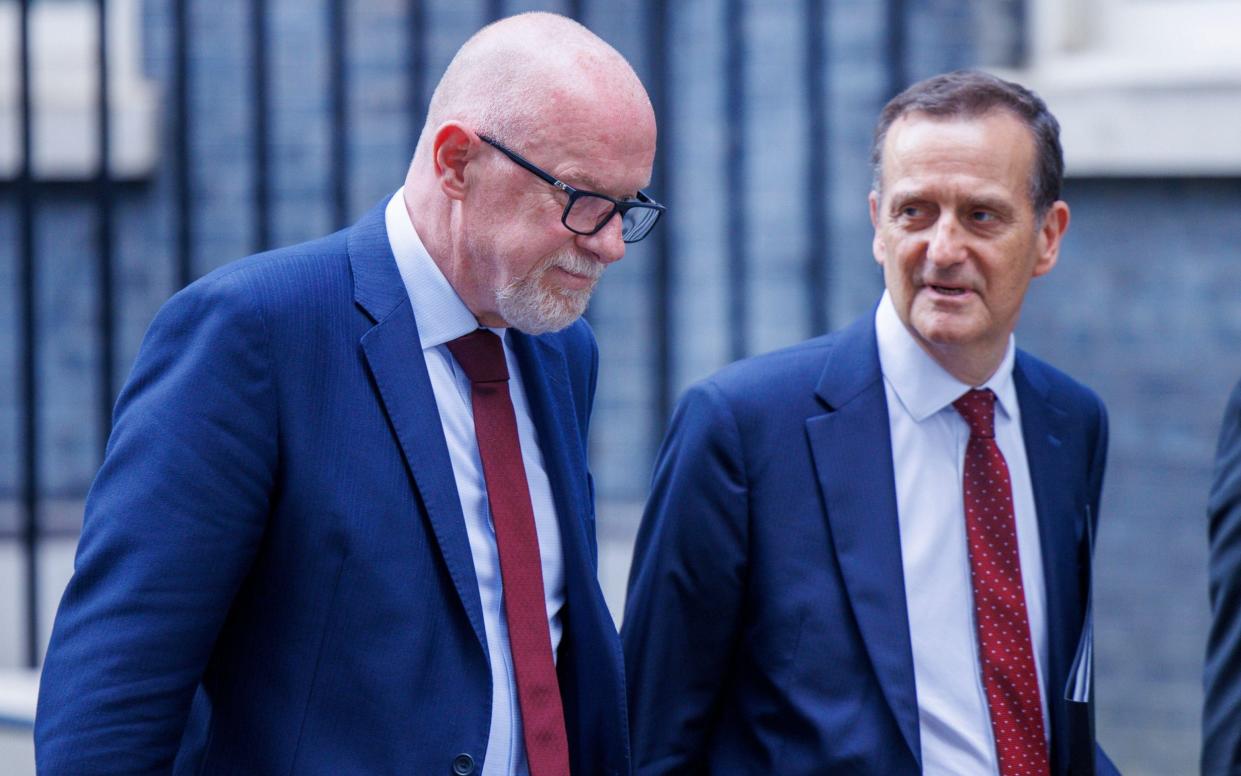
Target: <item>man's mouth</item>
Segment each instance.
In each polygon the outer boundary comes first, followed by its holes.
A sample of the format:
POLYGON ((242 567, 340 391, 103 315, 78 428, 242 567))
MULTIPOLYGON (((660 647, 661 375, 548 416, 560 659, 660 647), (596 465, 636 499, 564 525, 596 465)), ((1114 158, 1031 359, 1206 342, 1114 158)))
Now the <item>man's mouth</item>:
POLYGON ((595 278, 593 274, 586 274, 567 267, 557 265, 557 269, 575 278, 582 280, 594 280, 595 278))
POLYGON ((960 296, 968 293, 968 289, 963 287, 949 286, 933 284, 927 284, 928 287, 937 293, 948 296, 960 296))
POLYGON ((553 264, 551 268, 557 270, 560 276, 558 283, 567 290, 578 291, 583 291, 593 288, 602 273, 602 266, 594 266, 580 262, 565 262, 553 264))
POLYGON ((598 280, 604 269, 604 265, 582 258, 566 257, 562 260, 555 262, 552 266, 562 272, 579 280, 593 282, 598 280))

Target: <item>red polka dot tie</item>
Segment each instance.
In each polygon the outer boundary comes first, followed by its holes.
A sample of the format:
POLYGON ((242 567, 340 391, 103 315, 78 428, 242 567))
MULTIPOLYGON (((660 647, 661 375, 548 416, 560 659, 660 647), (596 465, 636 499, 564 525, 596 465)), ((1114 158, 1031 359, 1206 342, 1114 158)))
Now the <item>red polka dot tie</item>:
POLYGON ((1021 572, 1009 470, 993 434, 995 395, 991 390, 971 390, 953 403, 971 431, 965 455, 963 485, 970 565, 981 667, 1001 776, 1047 776, 1050 771, 1037 676, 1021 572))

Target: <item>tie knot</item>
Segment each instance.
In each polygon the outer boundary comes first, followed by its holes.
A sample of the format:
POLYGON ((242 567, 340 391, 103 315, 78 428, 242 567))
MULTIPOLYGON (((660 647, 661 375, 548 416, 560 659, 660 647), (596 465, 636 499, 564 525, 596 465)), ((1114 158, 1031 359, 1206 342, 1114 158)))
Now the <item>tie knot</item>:
POLYGON ((988 438, 994 438, 994 408, 996 397, 991 389, 972 389, 952 403, 954 407, 969 426, 972 435, 988 438))
POLYGON ((487 329, 479 329, 445 344, 472 383, 501 382, 507 381, 509 377, 502 341, 497 335, 487 329))

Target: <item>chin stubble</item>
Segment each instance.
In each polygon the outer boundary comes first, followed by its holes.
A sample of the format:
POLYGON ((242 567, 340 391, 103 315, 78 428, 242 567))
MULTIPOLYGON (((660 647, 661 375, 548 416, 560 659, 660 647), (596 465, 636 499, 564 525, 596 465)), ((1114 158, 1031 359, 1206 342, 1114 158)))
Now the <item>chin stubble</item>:
POLYGON ((525 276, 515 279, 496 291, 497 310, 509 325, 525 333, 535 335, 558 331, 570 325, 584 313, 592 293, 605 268, 603 264, 570 252, 564 252, 553 256, 525 276), (560 268, 577 275, 590 277, 593 281, 585 289, 570 289, 548 286, 545 275, 554 268, 560 268))

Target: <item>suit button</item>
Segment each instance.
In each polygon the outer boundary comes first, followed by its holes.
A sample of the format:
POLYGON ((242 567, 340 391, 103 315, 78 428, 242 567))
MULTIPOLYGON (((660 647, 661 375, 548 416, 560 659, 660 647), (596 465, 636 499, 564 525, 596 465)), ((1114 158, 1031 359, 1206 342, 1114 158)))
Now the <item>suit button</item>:
POLYGON ((456 776, 471 776, 475 771, 475 764, 471 755, 462 753, 454 758, 452 764, 452 773, 456 776))

